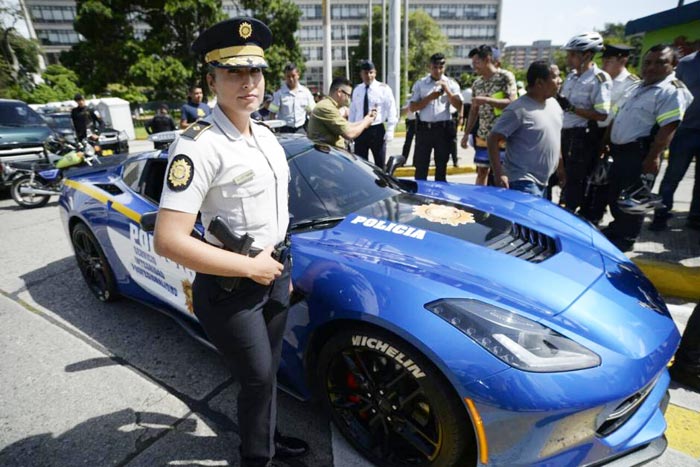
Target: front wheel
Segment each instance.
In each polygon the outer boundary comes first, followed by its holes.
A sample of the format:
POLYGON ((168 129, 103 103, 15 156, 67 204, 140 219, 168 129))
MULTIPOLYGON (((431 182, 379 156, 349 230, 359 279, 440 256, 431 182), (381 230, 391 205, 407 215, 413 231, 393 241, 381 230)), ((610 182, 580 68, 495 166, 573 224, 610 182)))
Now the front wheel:
POLYGON ((46 205, 50 199, 50 195, 41 195, 22 193, 22 189, 29 189, 33 188, 38 189, 47 189, 42 183, 36 181, 32 182, 30 176, 23 176, 13 180, 11 187, 11 195, 14 201, 23 208, 38 208, 46 205))
POLYGON ((398 338, 381 330, 359 328, 355 330, 344 330, 333 336, 324 346, 319 355, 317 371, 318 391, 324 406, 339 429, 352 445, 375 464, 389 467, 420 466, 443 467, 476 465, 476 441, 462 403, 441 374, 421 353, 398 338))
POLYGON ((97 240, 89 229, 85 224, 77 223, 71 233, 71 238, 78 266, 84 279, 92 292, 100 301, 106 302, 115 301, 118 297, 118 293, 113 273, 104 253, 97 240))

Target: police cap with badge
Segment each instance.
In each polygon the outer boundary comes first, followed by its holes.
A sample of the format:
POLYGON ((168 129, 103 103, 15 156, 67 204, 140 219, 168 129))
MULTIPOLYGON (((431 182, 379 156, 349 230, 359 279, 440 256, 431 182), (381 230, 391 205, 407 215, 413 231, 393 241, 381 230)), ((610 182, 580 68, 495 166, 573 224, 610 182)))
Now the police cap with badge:
POLYGON ((371 70, 375 70, 376 68, 373 62, 369 60, 363 60, 360 64, 360 70, 371 71, 371 70))
MULTIPOLYGON (((220 22, 203 31, 192 45, 192 50, 202 58, 206 64, 219 68, 268 68, 264 55, 264 50, 268 48, 272 41, 272 34, 269 28, 262 22, 254 18, 246 17, 239 17, 220 22)), ((187 155, 179 154, 172 159, 167 179, 167 186, 174 191, 184 191, 192 181, 194 173, 194 166, 191 159, 187 155)), ((195 140, 206 130, 213 125, 209 122, 198 120, 192 124, 182 133, 183 137, 195 140)))
POLYGON ((604 46, 602 54, 602 58, 613 57, 628 57, 634 49, 634 47, 622 44, 608 44, 604 46))

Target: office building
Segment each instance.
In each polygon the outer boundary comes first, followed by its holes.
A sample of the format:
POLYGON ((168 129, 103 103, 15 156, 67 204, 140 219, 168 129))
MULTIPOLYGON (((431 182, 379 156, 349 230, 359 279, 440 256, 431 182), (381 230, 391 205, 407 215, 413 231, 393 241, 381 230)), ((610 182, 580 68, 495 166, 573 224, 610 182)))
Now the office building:
POLYGON ((532 62, 540 60, 550 62, 554 62, 554 52, 561 49, 561 46, 553 46, 550 40, 541 40, 532 42, 532 45, 521 45, 505 46, 504 53, 503 63, 509 64, 518 70, 522 70, 527 69, 532 62))

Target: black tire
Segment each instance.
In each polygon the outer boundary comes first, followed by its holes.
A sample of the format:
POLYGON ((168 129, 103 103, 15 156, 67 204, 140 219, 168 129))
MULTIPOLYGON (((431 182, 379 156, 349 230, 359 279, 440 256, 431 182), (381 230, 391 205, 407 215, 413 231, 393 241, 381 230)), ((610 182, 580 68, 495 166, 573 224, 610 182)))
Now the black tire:
POLYGON ((82 223, 76 224, 71 233, 71 239, 79 269, 85 281, 92 292, 100 301, 109 302, 118 299, 118 294, 116 284, 113 273, 104 253, 95 237, 86 225, 82 223))
POLYGON ((51 195, 40 195, 22 194, 19 190, 23 187, 45 188, 42 184, 36 181, 32 184, 29 176, 22 176, 13 180, 11 187, 11 195, 14 201, 23 208, 36 208, 45 206, 49 201, 51 195))
POLYGON ((476 440, 463 405, 439 371, 417 350, 391 334, 375 329, 358 328, 341 331, 328 340, 319 353, 316 380, 321 402, 333 421, 349 442, 362 454, 377 465, 382 467, 427 466, 436 467, 471 466, 476 464, 476 440))

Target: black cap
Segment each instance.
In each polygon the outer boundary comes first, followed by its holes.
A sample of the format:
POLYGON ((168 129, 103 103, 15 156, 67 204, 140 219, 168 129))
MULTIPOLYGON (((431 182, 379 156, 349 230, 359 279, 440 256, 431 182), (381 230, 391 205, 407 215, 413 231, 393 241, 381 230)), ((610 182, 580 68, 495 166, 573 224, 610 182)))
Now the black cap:
POLYGON ((264 50, 268 48, 272 41, 272 34, 267 25, 252 17, 239 17, 217 23, 201 33, 192 46, 192 50, 203 57, 205 62, 217 67, 230 68, 267 68, 268 65, 264 57, 264 50))
POLYGON ((78 93, 74 95, 74 99, 75 101, 84 100, 84 98, 82 94, 78 93))
POLYGON ((604 46, 602 54, 602 58, 609 57, 625 57, 629 56, 634 47, 622 44, 608 44, 604 46))
POLYGON ((361 70, 365 70, 367 71, 376 69, 375 66, 372 61, 368 60, 365 60, 361 62, 360 67, 361 70))

